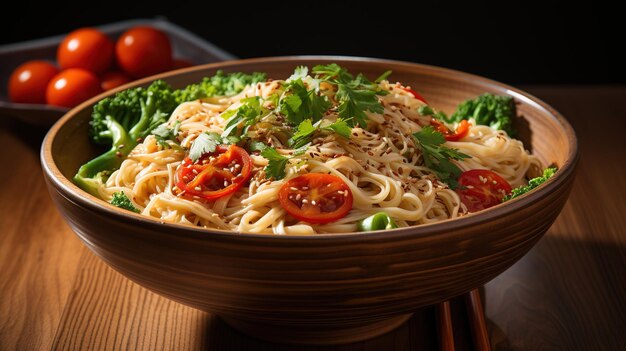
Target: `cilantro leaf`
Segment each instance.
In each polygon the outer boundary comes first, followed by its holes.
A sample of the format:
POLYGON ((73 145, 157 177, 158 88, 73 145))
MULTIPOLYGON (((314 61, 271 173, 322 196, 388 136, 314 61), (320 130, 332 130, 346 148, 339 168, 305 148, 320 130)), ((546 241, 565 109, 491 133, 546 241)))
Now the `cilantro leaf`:
POLYGON ((286 91, 288 94, 279 101, 279 111, 282 112, 293 125, 297 125, 306 119, 311 119, 315 122, 321 119, 323 115, 330 107, 331 103, 326 96, 318 95, 315 89, 308 90, 304 83, 300 78, 289 82, 286 86, 286 91))
POLYGON ((425 165, 434 172, 441 181, 446 183, 453 189, 458 187, 457 179, 463 171, 449 159, 458 160, 471 157, 456 150, 441 145, 445 143, 445 139, 442 133, 436 131, 432 126, 426 126, 420 131, 413 133, 417 146, 421 149, 425 165))
POLYGON ((299 124, 296 131, 289 141, 292 146, 296 148, 300 147, 309 142, 312 136, 319 128, 314 127, 310 119, 306 119, 299 124))
POLYGON ((532 190, 540 185, 544 183, 553 176, 557 172, 557 168, 553 167, 549 167, 544 170, 542 176, 536 177, 529 180, 528 185, 522 186, 512 189, 511 193, 505 196, 502 201, 504 202, 510 200, 514 198, 522 195, 532 190))
POLYGON ((351 137, 352 130, 350 126, 348 125, 347 121, 340 118, 335 122, 324 128, 327 129, 331 129, 337 134, 347 139, 351 137))
POLYGON ((387 70, 382 74, 373 82, 378 83, 379 83, 388 78, 392 73, 392 71, 391 70, 387 70))
POLYGON ((168 127, 167 123, 162 124, 150 132, 155 136, 157 142, 164 148, 169 148, 170 144, 166 141, 175 141, 179 133, 180 127, 180 121, 176 120, 172 127, 168 127))
POLYGON ((251 140, 248 147, 249 151, 261 151, 265 150, 268 146, 264 143, 260 141, 255 140, 251 140))
POLYGON ((261 104, 260 96, 251 97, 242 99, 241 100, 242 105, 236 109, 225 111, 221 116, 229 119, 222 134, 223 137, 227 137, 234 133, 238 135, 244 134, 250 126, 255 124, 260 117, 264 114, 265 110, 261 104), (243 127, 241 131, 238 130, 242 125, 243 122, 243 127))
POLYGON ((304 66, 298 66, 294 69, 294 73, 285 81, 289 82, 299 80, 303 80, 308 74, 308 67, 304 66))
POLYGON ((266 147, 260 154, 269 161, 267 166, 264 168, 266 176, 266 178, 272 178, 278 180, 284 178, 285 174, 285 169, 289 160, 289 158, 280 154, 277 150, 272 147, 266 147))
POLYGON ((201 133, 194 141, 190 149, 189 156, 192 161, 195 162, 202 157, 205 153, 211 153, 215 152, 217 145, 223 143, 222 138, 219 134, 215 133, 201 133))

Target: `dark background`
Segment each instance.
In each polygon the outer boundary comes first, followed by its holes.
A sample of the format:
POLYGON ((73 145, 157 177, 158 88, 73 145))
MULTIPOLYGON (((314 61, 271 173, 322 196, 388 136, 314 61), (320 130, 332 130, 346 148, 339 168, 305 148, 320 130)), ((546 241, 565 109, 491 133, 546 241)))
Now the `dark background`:
POLYGON ((83 26, 97 25, 129 19, 162 16, 242 58, 264 56, 306 54, 338 54, 377 57, 424 63, 453 68, 485 76, 511 84, 626 84, 623 54, 616 54, 626 42, 620 13, 599 2, 557 4, 546 0, 542 3, 501 1, 496 3, 476 1, 453 4, 449 2, 404 2, 381 0, 375 7, 359 1, 307 1, 260 1, 250 4, 231 1, 216 3, 208 1, 171 1, 165 4, 151 3, 136 4, 129 2, 85 2, 80 6, 51 2, 39 3, 20 0, 19 5, 27 10, 18 12, 4 11, 0 18, 0 45, 65 33, 83 26))

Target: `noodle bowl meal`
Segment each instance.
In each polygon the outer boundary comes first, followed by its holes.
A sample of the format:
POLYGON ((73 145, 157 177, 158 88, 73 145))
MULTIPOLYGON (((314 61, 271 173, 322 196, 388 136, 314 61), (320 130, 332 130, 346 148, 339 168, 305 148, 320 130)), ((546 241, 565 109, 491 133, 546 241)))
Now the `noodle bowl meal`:
POLYGON ((514 136, 515 102, 511 97, 485 94, 461 103, 455 112, 449 116, 439 111, 411 87, 393 81, 391 71, 372 81, 360 74, 354 75, 336 64, 297 67, 292 75, 281 80, 268 78, 262 73, 219 73, 178 91, 159 80, 146 87, 126 90, 100 101, 95 105, 90 124, 92 141, 113 146, 108 152, 82 166, 73 181, 88 192, 119 207, 168 222, 257 234, 304 235, 378 230, 412 226, 459 217, 497 205, 536 187, 554 174, 556 168, 546 168, 514 136))

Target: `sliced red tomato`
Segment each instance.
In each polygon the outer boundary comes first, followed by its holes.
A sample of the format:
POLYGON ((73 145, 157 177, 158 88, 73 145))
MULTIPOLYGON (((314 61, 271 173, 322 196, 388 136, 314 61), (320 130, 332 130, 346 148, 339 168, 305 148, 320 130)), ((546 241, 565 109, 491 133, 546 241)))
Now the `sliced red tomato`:
POLYGON ((474 169, 462 173, 458 180, 459 186, 457 190, 461 200, 466 206, 469 212, 476 212, 496 205, 501 203, 504 196, 510 193, 512 189, 511 185, 503 178, 494 172, 488 170, 474 169))
POLYGON ((319 173, 308 173, 288 180, 279 190, 279 201, 282 207, 292 216, 303 221, 316 224, 323 224, 335 221, 344 217, 352 209, 353 199, 350 189, 342 179, 334 175, 319 173))
POLYGON ((415 98, 425 103, 427 103, 424 97, 423 97, 418 93, 415 91, 409 88, 402 88, 403 90, 408 92, 412 94, 415 98))
POLYGON ((466 120, 462 120, 459 124, 453 133, 451 130, 438 120, 434 118, 431 118, 430 125, 434 127, 438 131, 443 134, 447 141, 457 141, 461 139, 467 135, 469 131, 470 123, 466 120))
POLYGON ((248 153, 242 148, 235 145, 217 145, 215 152, 205 154, 195 162, 192 162, 190 158, 186 158, 179 167, 177 171, 177 186, 180 190, 179 195, 192 196, 196 196, 206 200, 214 200, 233 193, 242 187, 251 176, 252 162, 248 153))

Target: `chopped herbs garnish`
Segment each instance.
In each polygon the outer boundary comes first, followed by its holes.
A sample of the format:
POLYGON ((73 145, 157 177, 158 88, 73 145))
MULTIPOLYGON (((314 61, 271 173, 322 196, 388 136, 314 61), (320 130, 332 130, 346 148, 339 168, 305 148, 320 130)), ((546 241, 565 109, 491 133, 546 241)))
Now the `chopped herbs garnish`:
POLYGON ((325 112, 330 108, 332 104, 326 96, 318 94, 315 89, 308 90, 301 78, 287 82, 286 87, 287 94, 279 102, 279 112, 283 113, 291 124, 297 125, 306 119, 311 119, 315 122, 319 121, 325 112))
POLYGON ((279 180, 285 177, 285 169, 290 158, 280 154, 277 150, 272 147, 267 147, 261 152, 261 156, 269 160, 269 162, 265 169, 266 178, 271 179, 279 180))
POLYGON ((170 144, 166 141, 175 141, 179 133, 180 127, 180 121, 176 120, 172 127, 168 127, 168 124, 166 123, 160 125, 151 132, 155 137, 158 143, 164 148, 169 148, 170 144))
POLYGON ((241 100, 242 105, 235 109, 226 111, 222 114, 222 118, 229 119, 222 134, 223 137, 227 137, 234 133, 237 135, 241 135, 246 133, 248 128, 253 125, 265 114, 266 110, 262 105, 260 97, 256 96, 242 99, 241 100), (238 129, 243 125, 243 127, 241 131, 238 129))
POLYGON ((460 168, 449 160, 459 160, 472 157, 462 153, 455 149, 444 146, 445 140, 444 135, 437 131, 431 126, 425 126, 422 130, 413 134, 417 146, 421 149, 425 165, 429 168, 434 171, 437 176, 441 181, 447 183, 453 190, 458 187, 457 179, 462 172, 460 168))
POLYGON ((254 151, 262 151, 268 147, 267 144, 264 143, 260 141, 252 140, 251 140, 248 147, 249 151, 253 152, 254 151))
POLYGON ((390 70, 388 70, 386 71, 374 81, 374 83, 378 83, 382 82, 382 81, 387 79, 392 73, 392 71, 390 70))
POLYGON ((556 173, 557 169, 554 167, 549 167, 544 170, 542 176, 537 177, 530 179, 527 185, 521 186, 513 189, 510 194, 506 195, 503 199, 503 202, 507 201, 524 194, 544 183, 549 179, 556 173))
POLYGON ((264 168, 265 174, 267 179, 271 179, 278 180, 283 179, 286 173, 285 170, 289 160, 294 157, 299 156, 305 153, 308 148, 309 144, 307 144, 295 150, 291 156, 285 156, 279 153, 275 148, 271 147, 266 147, 260 154, 269 161, 267 166, 264 168))
POLYGON ((439 112, 435 112, 430 106, 426 105, 423 105, 418 108, 418 113, 424 116, 430 116, 437 119, 446 121, 448 118, 445 113, 444 113, 440 111, 439 112))
POLYGON ((218 145, 226 145, 239 143, 240 139, 234 136, 224 137, 216 133, 212 132, 210 133, 206 132, 200 134, 194 141, 190 149, 189 154, 189 158, 194 162, 201 158, 204 154, 209 153, 213 153, 218 145))
POLYGON ((388 93, 387 91, 382 89, 375 83, 370 82, 364 75, 360 74, 355 78, 344 68, 334 63, 329 65, 318 65, 313 68, 313 73, 323 77, 326 82, 336 85, 337 89, 336 98, 339 103, 338 109, 339 117, 347 121, 351 127, 358 125, 366 129, 368 117, 365 113, 367 111, 374 113, 382 113, 384 109, 380 101, 378 100, 377 95, 384 95, 388 93))
POLYGON ((124 209, 137 213, 140 213, 139 209, 136 208, 131 201, 126 195, 124 192, 120 191, 121 192, 115 192, 110 203, 115 206, 124 209))
POLYGON ((295 133, 289 141, 291 146, 298 148, 310 142, 316 132, 323 131, 328 131, 333 132, 345 138, 349 139, 351 134, 351 129, 343 119, 339 118, 338 120, 326 126, 320 127, 321 121, 318 121, 315 125, 308 119, 303 121, 299 124, 295 133))
POLYGON ((474 118, 477 124, 483 125, 487 125, 493 128, 506 131, 509 136, 515 136, 516 132, 513 128, 513 122, 516 117, 516 107, 513 98, 509 96, 500 96, 486 93, 474 99, 469 99, 457 106, 456 110, 449 118, 444 115, 442 119, 449 123, 458 122, 464 119, 474 118))

